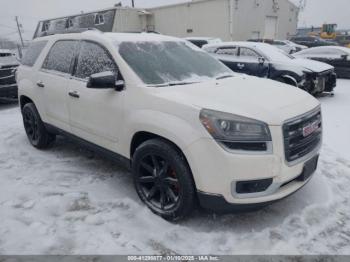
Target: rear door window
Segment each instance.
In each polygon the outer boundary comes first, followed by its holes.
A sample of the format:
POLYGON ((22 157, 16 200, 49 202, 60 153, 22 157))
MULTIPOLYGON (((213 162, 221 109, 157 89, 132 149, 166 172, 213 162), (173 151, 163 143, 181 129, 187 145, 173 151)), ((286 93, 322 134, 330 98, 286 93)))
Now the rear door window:
POLYGON ((93 42, 84 41, 81 47, 76 69, 75 76, 82 79, 86 79, 90 77, 90 76, 94 74, 108 71, 117 72, 117 67, 111 56, 105 48, 98 44, 93 42))
POLYGON ((32 67, 35 63, 47 43, 47 41, 34 41, 36 42, 32 42, 24 53, 24 55, 21 61, 22 64, 28 66, 32 67))
POLYGON ((74 59, 76 53, 76 49, 78 44, 78 41, 74 40, 62 40, 57 42, 52 46, 52 47, 49 53, 46 58, 42 67, 44 69, 58 72, 68 74, 71 72, 72 63, 74 59))
POLYGON ((225 47, 219 48, 216 52, 216 54, 220 55, 224 55, 237 56, 238 52, 238 48, 234 46, 232 47, 225 47))
POLYGON ((249 48, 241 47, 240 48, 240 53, 239 53, 241 58, 254 59, 256 59, 256 61, 259 57, 259 55, 253 50, 249 48))

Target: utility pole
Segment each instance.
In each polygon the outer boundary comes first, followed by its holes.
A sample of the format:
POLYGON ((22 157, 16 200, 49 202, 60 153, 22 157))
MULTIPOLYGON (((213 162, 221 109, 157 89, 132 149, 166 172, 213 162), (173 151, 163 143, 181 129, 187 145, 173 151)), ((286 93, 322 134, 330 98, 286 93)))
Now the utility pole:
POLYGON ((23 47, 24 47, 24 43, 21 31, 20 25, 18 21, 18 16, 15 17, 15 18, 17 26, 18 31, 20 38, 22 46, 23 47))
POLYGON ((134 0, 130 0, 132 1, 132 7, 134 8, 135 7, 134 0))

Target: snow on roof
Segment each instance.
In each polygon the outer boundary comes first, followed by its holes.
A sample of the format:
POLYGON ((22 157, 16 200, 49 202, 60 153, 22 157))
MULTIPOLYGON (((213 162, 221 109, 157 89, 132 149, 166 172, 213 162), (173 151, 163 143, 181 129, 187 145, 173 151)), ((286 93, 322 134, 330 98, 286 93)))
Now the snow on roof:
POLYGON ((34 41, 38 41, 46 39, 50 40, 51 39, 62 39, 69 38, 73 37, 79 39, 84 38, 84 36, 93 36, 97 38, 115 42, 159 42, 170 41, 185 42, 184 39, 163 35, 154 33, 148 33, 144 32, 140 33, 105 33, 100 31, 94 30, 88 30, 81 33, 73 33, 57 34, 46 36, 36 38, 34 41))
POLYGON ((0 53, 12 53, 11 50, 7 49, 0 49, 0 53))
POLYGON ((350 48, 346 47, 338 46, 318 46, 320 47, 315 47, 307 49, 307 51, 321 49, 330 49, 339 50, 350 54, 350 48))
POLYGON ((103 35, 111 40, 121 42, 149 42, 147 41, 154 42, 175 41, 185 41, 182 39, 178 38, 159 34, 151 33, 104 33, 103 35))
POLYGON ((255 47, 253 48, 259 47, 263 47, 261 48, 267 47, 271 47, 271 45, 269 44, 257 42, 239 41, 235 42, 223 42, 219 43, 211 44, 206 45, 206 47, 223 47, 236 45, 238 46, 255 47))
POLYGON ((187 37, 183 39, 190 40, 205 40, 203 41, 208 40, 212 40, 217 39, 219 38, 211 37, 187 37))

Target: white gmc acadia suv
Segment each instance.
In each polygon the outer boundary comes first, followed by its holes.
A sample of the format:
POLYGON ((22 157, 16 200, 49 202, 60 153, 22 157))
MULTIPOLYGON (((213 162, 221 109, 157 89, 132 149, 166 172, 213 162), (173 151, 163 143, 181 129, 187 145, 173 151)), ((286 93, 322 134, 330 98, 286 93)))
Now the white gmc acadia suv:
POLYGON ((25 129, 31 144, 40 149, 48 147, 55 139, 56 135, 67 135, 117 160, 123 160, 131 167, 137 193, 143 202, 155 213, 169 220, 177 220, 185 217, 195 208, 197 201, 204 208, 225 212, 233 210, 263 206, 292 194, 307 183, 316 169, 322 140, 322 128, 320 103, 304 91, 270 80, 235 74, 217 60, 185 40, 153 34, 136 34, 104 33, 88 31, 81 33, 57 34, 36 39, 32 42, 17 73, 20 105, 25 129))

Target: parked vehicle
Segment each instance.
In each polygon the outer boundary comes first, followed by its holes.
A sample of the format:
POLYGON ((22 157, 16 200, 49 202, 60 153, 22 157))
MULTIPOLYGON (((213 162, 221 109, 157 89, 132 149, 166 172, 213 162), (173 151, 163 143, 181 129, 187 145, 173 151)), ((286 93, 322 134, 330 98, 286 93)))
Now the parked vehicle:
POLYGON ((342 46, 350 48, 350 35, 338 35, 335 40, 340 46, 342 46))
POLYGON ((232 70, 236 72, 274 80, 298 87, 314 95, 324 92, 332 92, 336 84, 336 75, 333 67, 324 63, 302 59, 297 59, 274 47, 268 44, 263 43, 243 42, 230 42, 211 45, 207 45, 202 48, 211 54, 222 62, 232 70))
POLYGON ((335 72, 339 78, 350 78, 350 49, 345 47, 332 46, 330 47, 317 47, 302 51, 294 54, 295 57, 300 58, 307 58, 318 61, 324 62, 331 65, 335 67, 335 72))
POLYGON ((15 72, 19 64, 18 60, 16 58, 15 54, 13 53, 9 50, 0 49, 0 98, 7 98, 13 99, 17 98, 17 86, 15 78, 15 72))
POLYGON ((305 92, 274 81, 236 74, 202 50, 184 40, 155 34, 96 33, 91 31, 78 34, 59 34, 35 39, 27 51, 23 63, 18 70, 19 97, 25 131, 31 144, 38 149, 49 147, 59 133, 69 136, 114 159, 122 160, 131 167, 137 193, 143 202, 155 213, 169 220, 177 220, 186 216, 195 208, 196 199, 205 208, 224 211, 262 206, 285 197, 295 192, 307 183, 316 169, 322 137, 321 109, 318 101, 305 92))
POLYGON ((308 48, 308 47, 300 45, 299 45, 288 40, 278 40, 260 39, 252 39, 247 41, 252 42, 258 42, 270 44, 282 50, 288 54, 291 54, 308 48))
POLYGON ((222 40, 218 38, 204 37, 187 37, 186 40, 192 43, 198 47, 201 48, 205 45, 207 44, 211 44, 218 43, 222 42, 222 40))
POLYGON ((293 37, 289 40, 300 45, 303 45, 309 47, 328 46, 335 46, 339 45, 335 42, 330 40, 324 40, 319 37, 315 36, 297 36, 293 37))

